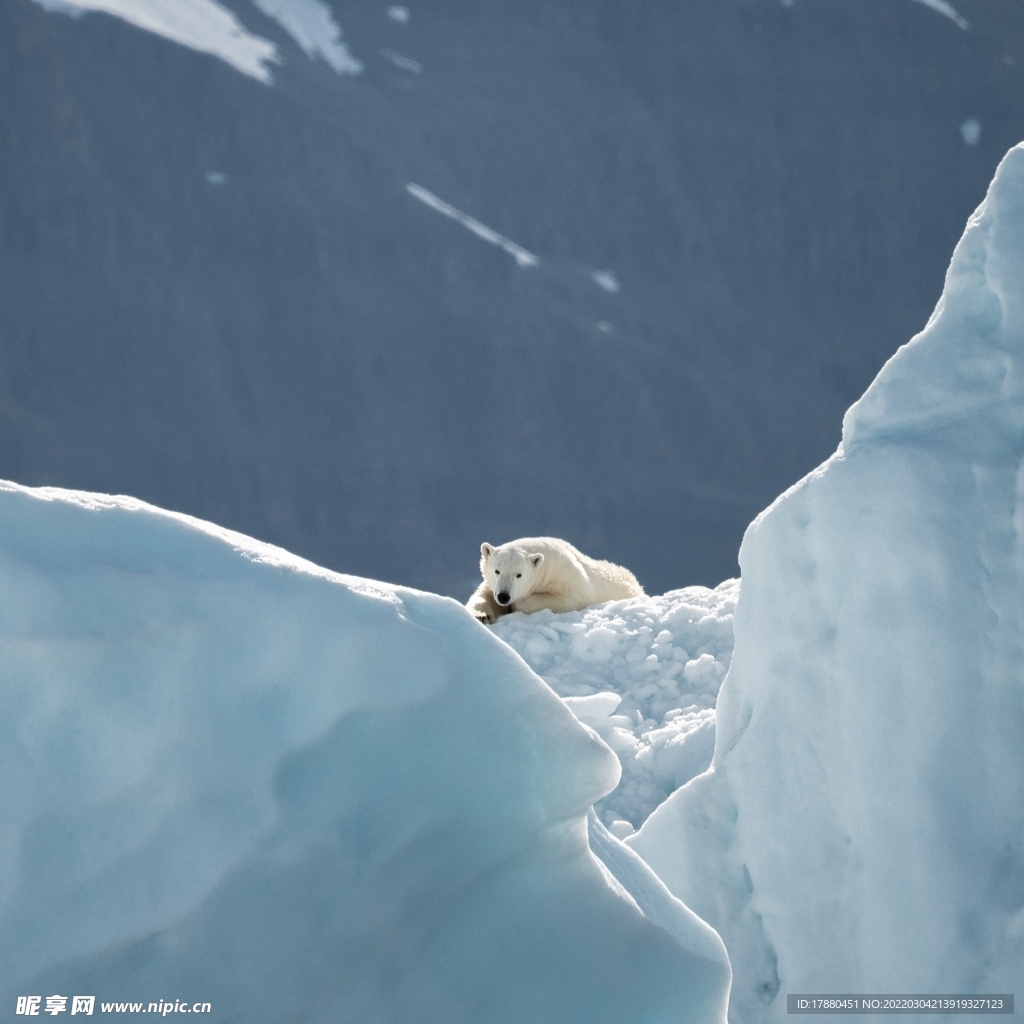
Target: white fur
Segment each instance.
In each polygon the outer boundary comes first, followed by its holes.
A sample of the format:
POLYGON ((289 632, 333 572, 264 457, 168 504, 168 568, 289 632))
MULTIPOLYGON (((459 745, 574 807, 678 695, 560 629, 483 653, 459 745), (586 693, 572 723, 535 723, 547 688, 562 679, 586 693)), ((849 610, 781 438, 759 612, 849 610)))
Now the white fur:
POLYGON ((644 591, 632 573, 620 566, 588 557, 563 539, 541 537, 520 539, 496 547, 486 543, 482 544, 480 565, 483 581, 465 606, 482 622, 493 623, 499 616, 515 611, 530 613, 546 608, 556 612, 580 610, 594 604, 642 595, 644 591))

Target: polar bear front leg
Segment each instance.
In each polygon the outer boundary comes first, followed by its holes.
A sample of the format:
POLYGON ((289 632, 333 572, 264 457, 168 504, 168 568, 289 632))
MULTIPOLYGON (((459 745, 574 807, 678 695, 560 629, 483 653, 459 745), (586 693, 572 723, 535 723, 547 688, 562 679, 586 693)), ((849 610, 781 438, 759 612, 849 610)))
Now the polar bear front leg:
POLYGON ((482 582, 466 604, 467 609, 481 622, 487 624, 493 624, 500 616, 508 613, 509 609, 499 605, 494 598, 493 592, 488 584, 482 582))
POLYGON ((547 592, 530 594, 514 602, 514 611, 530 614, 546 609, 558 613, 576 610, 587 605, 580 603, 579 599, 574 600, 570 595, 547 592))

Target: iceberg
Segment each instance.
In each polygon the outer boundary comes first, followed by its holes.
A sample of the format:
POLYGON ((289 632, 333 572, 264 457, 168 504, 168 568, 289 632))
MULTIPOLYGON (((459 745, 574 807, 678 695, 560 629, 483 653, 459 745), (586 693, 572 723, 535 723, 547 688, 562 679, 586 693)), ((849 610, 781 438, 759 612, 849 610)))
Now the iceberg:
POLYGON ((955 251, 939 304, 924 330, 896 353, 844 419, 842 443, 832 458, 778 499, 747 529, 740 555, 742 586, 735 614, 735 649, 717 704, 716 743, 711 768, 669 797, 628 841, 678 897, 721 933, 735 971, 729 1018, 747 1023, 784 1020, 791 994, 1000 994, 1024 991, 1024 149, 1010 150, 955 251))
POLYGON ((201 1013, 211 1021, 488 1022, 724 1022, 731 971, 720 938, 672 895, 640 858, 604 829, 589 808, 619 781, 619 760, 511 650, 451 599, 339 575, 241 535, 131 499, 1 484, 0 500, 0 1004, 9 1014, 48 1005, 83 1012, 201 1013))

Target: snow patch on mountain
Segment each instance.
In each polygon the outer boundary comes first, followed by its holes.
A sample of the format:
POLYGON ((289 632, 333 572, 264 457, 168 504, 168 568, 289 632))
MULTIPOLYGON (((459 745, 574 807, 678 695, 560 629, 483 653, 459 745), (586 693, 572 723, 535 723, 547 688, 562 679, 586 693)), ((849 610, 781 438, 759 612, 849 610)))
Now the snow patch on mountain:
POLYGON ((619 291, 621 286, 613 271, 609 270, 593 271, 591 277, 599 287, 611 293, 615 293, 619 291))
POLYGON ((520 267, 535 267, 541 262, 539 258, 514 242, 449 204, 418 184, 408 183, 405 187, 409 193, 423 203, 441 214, 454 220, 482 239, 501 248, 512 256, 520 267))
POLYGON ((214 0, 34 0, 49 11, 80 16, 87 12, 105 13, 121 19, 139 28, 200 52, 210 54, 226 62, 237 70, 266 84, 272 81, 270 65, 278 61, 277 48, 272 42, 247 31, 234 14, 214 0))
POLYGON ((945 0, 916 0, 916 2, 922 3, 946 17, 952 21, 961 29, 965 31, 969 30, 969 23, 945 0))
POLYGON ((384 48, 381 53, 396 66, 406 71, 416 74, 421 73, 423 69, 421 64, 417 61, 411 58, 406 57, 393 51, 388 48, 384 48))
MULTIPOLYGON (((105 13, 120 18, 134 26, 200 52, 210 54, 226 62, 237 70, 266 84, 272 84, 271 64, 280 63, 279 51, 273 42, 249 32, 232 12, 214 0, 33 0, 48 11, 78 17, 87 12, 105 13)), ((350 53, 329 7, 320 0, 251 0, 259 10, 277 22, 298 44, 309 58, 322 58, 339 74, 359 74, 364 65, 350 53)))
POLYGON ((346 44, 342 42, 342 32, 331 11, 321 0, 252 0, 258 9, 275 20, 288 32, 311 59, 321 57, 338 73, 357 74, 363 70, 362 62, 353 57, 346 44))
POLYGON ((961 123, 960 128, 961 137, 965 145, 972 146, 979 144, 981 136, 981 125, 977 118, 970 118, 961 123))

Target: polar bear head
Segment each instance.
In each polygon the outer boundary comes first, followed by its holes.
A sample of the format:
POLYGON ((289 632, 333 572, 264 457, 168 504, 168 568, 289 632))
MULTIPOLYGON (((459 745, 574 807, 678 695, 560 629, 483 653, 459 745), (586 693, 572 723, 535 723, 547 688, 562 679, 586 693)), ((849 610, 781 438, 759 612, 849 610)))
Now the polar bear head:
POLYGON ((481 546, 481 572, 485 583, 489 585, 498 604, 505 608, 533 592, 538 573, 545 557, 542 552, 532 552, 510 543, 496 547, 484 542, 481 546))

